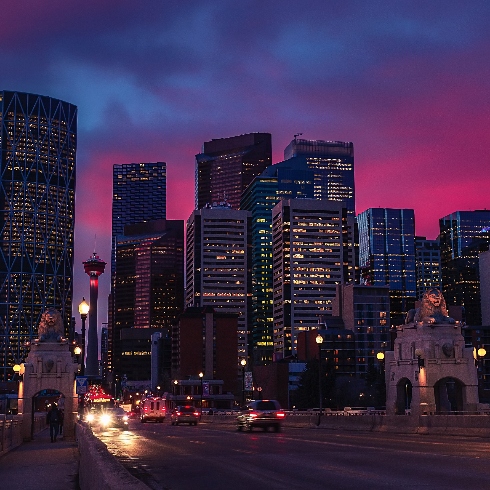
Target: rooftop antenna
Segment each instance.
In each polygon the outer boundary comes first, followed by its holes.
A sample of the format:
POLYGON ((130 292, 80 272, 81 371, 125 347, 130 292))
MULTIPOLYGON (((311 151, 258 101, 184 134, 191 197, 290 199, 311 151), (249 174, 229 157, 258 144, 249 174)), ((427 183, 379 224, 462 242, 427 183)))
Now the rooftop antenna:
POLYGON ((96 253, 96 233, 94 236, 94 257, 96 253))
POLYGON ((294 140, 296 140, 297 136, 303 135, 303 133, 297 133, 295 134, 294 135, 294 140))

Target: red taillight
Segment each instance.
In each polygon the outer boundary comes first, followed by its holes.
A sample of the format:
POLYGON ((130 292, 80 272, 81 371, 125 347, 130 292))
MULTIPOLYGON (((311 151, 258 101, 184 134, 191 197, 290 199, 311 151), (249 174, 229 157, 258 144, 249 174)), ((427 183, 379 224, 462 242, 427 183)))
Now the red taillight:
POLYGON ((181 415, 181 412, 176 412, 176 415, 179 416, 181 415))
POLYGON ((199 412, 194 412, 195 417, 196 416, 199 416, 199 412))
POLYGON ((249 416, 252 418, 256 418, 258 414, 253 412, 250 412, 249 416))
POLYGON ((285 417, 285 413, 283 412, 277 412, 276 415, 277 418, 283 418, 285 417))

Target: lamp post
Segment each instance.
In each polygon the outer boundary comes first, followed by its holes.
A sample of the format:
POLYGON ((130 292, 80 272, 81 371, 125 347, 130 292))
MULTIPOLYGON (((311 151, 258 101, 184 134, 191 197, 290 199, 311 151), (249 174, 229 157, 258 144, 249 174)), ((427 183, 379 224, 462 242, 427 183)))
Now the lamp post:
POLYGON ((483 391, 484 387, 484 365, 483 361, 486 354, 487 353, 485 348, 483 347, 479 347, 476 352, 477 354, 478 365, 477 370, 481 373, 478 373, 478 383, 479 397, 483 391))
POLYGON ((199 373, 200 381, 200 419, 201 421, 202 415, 203 395, 203 379, 204 373, 202 372, 199 373))
POLYGON ((247 363, 246 359, 241 359, 240 363, 242 367, 242 406, 246 405, 245 404, 245 367, 247 363))
POLYGON ((81 358, 82 362, 81 363, 81 372, 82 377, 85 373, 85 337, 86 321, 90 308, 84 297, 83 296, 82 301, 79 305, 79 311, 81 318, 82 322, 82 326, 81 335, 82 335, 81 350, 82 357, 81 358))
MULTIPOLYGON (((83 377, 85 373, 85 335, 86 321, 88 313, 90 309, 90 307, 83 296, 82 301, 79 305, 79 312, 81 317, 82 323, 82 327, 81 332, 82 336, 81 349, 81 362, 80 373, 83 377)), ((84 411, 84 400, 86 394, 82 393, 80 407, 81 416, 83 419, 84 411)))
POLYGON ((323 415, 322 414, 322 366, 321 359, 322 361, 321 350, 322 344, 324 340, 321 334, 318 334, 315 339, 316 342, 319 348, 318 356, 319 364, 318 370, 319 374, 319 416, 323 415))

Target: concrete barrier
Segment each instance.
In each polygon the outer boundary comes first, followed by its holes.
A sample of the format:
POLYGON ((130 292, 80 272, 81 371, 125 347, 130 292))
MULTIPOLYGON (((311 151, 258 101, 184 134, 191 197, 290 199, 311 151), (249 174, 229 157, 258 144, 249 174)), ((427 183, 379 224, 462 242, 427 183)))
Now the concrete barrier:
POLYGON ((149 487, 132 475, 122 465, 108 450, 105 444, 95 437, 90 429, 82 423, 78 423, 76 427, 76 435, 78 443, 79 453, 79 485, 81 490, 148 490, 149 487))
MULTIPOLYGON (((23 441, 23 415, 0 415, 0 456, 20 445, 23 441)), ((36 434, 43 430, 46 426, 46 414, 42 412, 34 415, 34 424, 33 433, 36 434)))

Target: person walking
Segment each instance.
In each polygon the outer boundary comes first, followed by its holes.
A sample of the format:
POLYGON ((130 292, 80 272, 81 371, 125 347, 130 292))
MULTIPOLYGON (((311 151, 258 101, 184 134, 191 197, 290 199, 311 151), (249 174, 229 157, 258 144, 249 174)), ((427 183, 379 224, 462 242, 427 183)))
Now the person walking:
POLYGON ((50 409, 47 414, 47 422, 50 427, 50 434, 51 442, 55 442, 58 435, 60 423, 60 413, 56 403, 53 403, 50 409))

